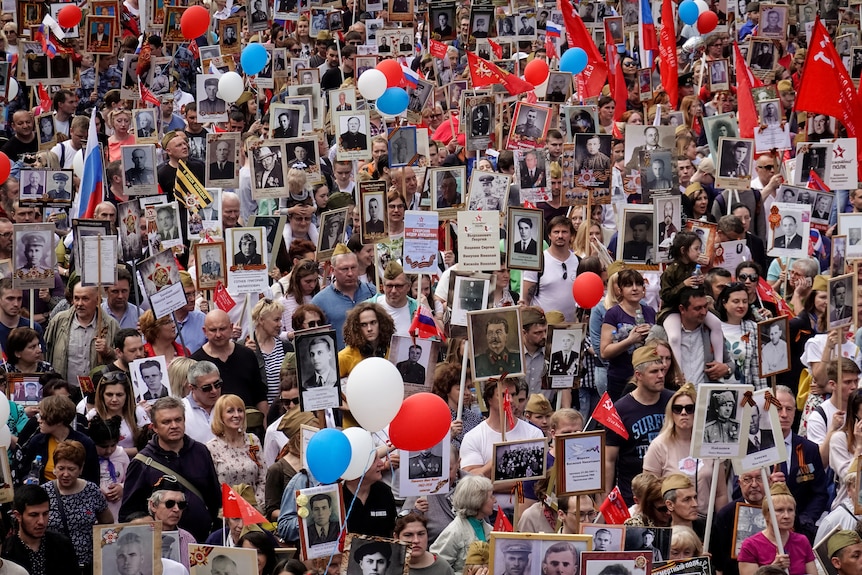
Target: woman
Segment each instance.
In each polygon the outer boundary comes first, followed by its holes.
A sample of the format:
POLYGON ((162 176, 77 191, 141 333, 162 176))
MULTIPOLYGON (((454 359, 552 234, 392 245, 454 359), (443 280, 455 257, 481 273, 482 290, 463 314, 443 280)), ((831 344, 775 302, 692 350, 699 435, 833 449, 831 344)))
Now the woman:
POLYGON ((435 368, 432 391, 446 401, 450 410, 452 421, 450 429, 452 442, 459 444, 466 433, 481 423, 482 419, 480 414, 470 409, 472 402, 472 394, 470 390, 472 383, 469 368, 463 388, 463 410, 461 419, 457 420, 457 411, 461 389, 460 383, 461 373, 461 363, 439 363, 435 368))
POLYGON ((622 123, 629 125, 644 125, 643 117, 642 113, 636 110, 628 110, 624 112, 621 118, 622 123))
POLYGON ((112 371, 101 376, 96 382, 95 407, 87 415, 90 420, 97 415, 104 420, 117 416, 122 418, 120 433, 119 444, 126 452, 129 458, 134 458, 138 451, 137 446, 146 441, 142 436, 143 429, 151 422, 146 412, 142 407, 135 404, 134 391, 125 373, 120 371, 112 371))
POLYGON ((703 544, 694 530, 688 526, 680 525, 672 526, 672 533, 670 559, 675 561, 688 559, 694 557, 700 557, 703 552, 703 544))
POLYGON ((389 227, 389 232, 390 238, 403 236, 404 230, 404 217, 407 204, 403 194, 399 191, 394 190, 390 190, 387 196, 389 227))
POLYGON ((395 539, 408 544, 411 550, 409 565, 410 573, 418 575, 454 575, 451 566, 446 562, 428 551, 428 521, 423 514, 411 511, 405 515, 400 515, 396 521, 394 532, 395 539))
POLYGON ((300 450, 302 433, 301 426, 317 427, 316 419, 312 413, 299 411, 299 392, 296 386, 296 372, 292 370, 290 375, 291 387, 295 395, 295 407, 291 407, 283 417, 277 429, 288 438, 287 443, 280 451, 276 460, 267 470, 265 480, 265 486, 264 515, 273 521, 277 521, 280 512, 281 501, 284 489, 291 479, 303 467, 300 450))
POLYGON ((118 517, 121 504, 126 473, 130 460, 124 449, 118 445, 119 440, 122 417, 116 416, 104 420, 97 415, 89 422, 88 433, 95 445, 99 460, 100 476, 99 486, 107 501, 109 509, 114 517, 118 517))
POLYGON ((497 308, 513 306, 517 305, 521 295, 511 290, 510 285, 511 273, 506 263, 504 256, 501 261, 501 268, 495 271, 495 288, 491 295, 491 299, 492 307, 497 308))
POLYGON ((136 139, 134 134, 130 132, 132 116, 130 111, 125 109, 116 109, 108 114, 108 124, 113 128, 114 132, 108 139, 108 161, 111 162, 123 159, 122 158, 121 146, 132 145, 136 143, 136 139))
POLYGON ((684 133, 676 136, 676 148, 677 156, 679 157, 683 156, 692 161, 697 157, 697 144, 693 137, 688 133, 684 133))
POLYGON ((54 451, 54 468, 57 478, 42 485, 50 497, 48 528, 68 536, 72 541, 78 565, 82 568, 84 573, 91 572, 93 556, 93 524, 112 524, 114 519, 106 500, 97 484, 80 478, 87 454, 84 446, 78 441, 68 440, 59 442, 54 451))
POLYGON ((662 491, 662 480, 651 473, 643 472, 635 477, 632 481, 632 492, 636 505, 631 516, 623 522, 626 526, 649 527, 663 527, 670 526, 671 518, 662 491))
POLYGON ((278 563, 273 571, 273 575, 306 575, 307 569, 305 565, 297 559, 283 559, 278 563))
POLYGON ((329 199, 330 192, 326 183, 318 183, 312 186, 312 193, 316 209, 315 215, 316 217, 314 223, 319 226, 319 219, 324 212, 327 211, 327 206, 329 199))
MULTIPOLYGON (((375 247, 373 243, 367 244, 362 244, 361 233, 353 233, 347 243, 347 247, 357 256, 357 261, 359 268, 359 274, 358 278, 360 282, 370 283, 377 286, 374 262, 375 247)), ((356 232, 360 232, 357 228, 356 232)))
POLYGON ((665 388, 671 390, 678 390, 681 386, 685 384, 685 378, 681 368, 672 351, 670 345, 666 340, 655 337, 649 337, 649 344, 654 346, 662 362, 665 369, 665 388))
POLYGON ((777 316, 777 307, 771 302, 763 301, 760 297, 758 290, 759 279, 763 277, 761 266, 752 260, 739 263, 735 271, 735 278, 745 286, 749 299, 749 303, 756 321, 760 321, 777 316))
POLYGON ((94 443, 86 435, 70 428, 69 424, 75 420, 76 413, 75 404, 67 397, 60 394, 41 399, 39 406, 39 432, 33 435, 22 448, 18 469, 20 470, 18 476, 22 481, 31 469, 31 465, 37 455, 41 456, 42 466, 39 483, 56 479, 55 468, 54 451, 59 443, 67 440, 80 442, 84 447, 86 452, 82 475, 86 481, 98 482, 100 477, 98 459, 94 443))
POLYGON ((715 223, 715 218, 709 211, 709 198, 707 192, 700 183, 692 183, 686 188, 684 196, 686 201, 683 201, 683 210, 687 219, 702 220, 715 223))
POLYGON ((791 370, 787 377, 789 381, 798 382, 804 367, 801 360, 806 344, 811 338, 827 330, 827 314, 829 294, 827 276, 816 275, 812 283, 812 288, 805 300, 803 308, 796 317, 792 318, 789 323, 790 339, 790 354, 791 370))
POLYGON ((375 303, 364 302, 355 306, 348 314, 343 328, 345 348, 338 353, 338 361, 341 378, 347 377, 354 367, 365 358, 372 357, 387 357, 392 336, 395 332, 395 325, 390 315, 380 305, 375 303))
POLYGON ((585 225, 582 225, 575 234, 572 244, 572 248, 575 254, 580 258, 585 258, 590 256, 597 255, 598 251, 597 245, 601 245, 603 236, 601 226, 598 222, 592 220, 585 225))
POLYGON ((170 386, 170 394, 179 398, 183 398, 187 396, 190 390, 187 377, 189 369, 198 362, 190 358, 180 357, 182 358, 175 358, 168 367, 168 374, 170 386))
POLYGON ((618 273, 625 266, 620 262, 614 264, 607 270, 608 278, 604 298, 591 310, 588 324, 590 345, 589 346, 596 360, 594 372, 596 383, 596 389, 601 397, 607 389, 607 362, 600 352, 602 327, 607 310, 616 306, 618 302, 616 294, 619 290, 617 283, 618 273))
POLYGON ((635 373, 630 359, 634 349, 641 346, 649 333, 651 325, 655 324, 655 309, 640 303, 645 293, 645 282, 643 277, 637 270, 625 269, 617 273, 617 298, 619 303, 607 311, 602 324, 600 354, 608 362, 608 392, 612 400, 618 401, 627 382, 635 373))
POLYGON ((28 327, 18 327, 9 332, 6 348, 8 372, 13 373, 45 373, 55 371, 50 363, 43 361, 43 353, 39 333, 28 327))
POLYGON ((598 101, 598 116, 601 133, 609 134, 613 131, 613 127, 615 107, 615 100, 609 96, 601 95, 598 101))
MULTIPOLYGON (((690 457, 696 393, 694 386, 687 382, 671 398, 666 407, 664 424, 660 433, 650 444, 645 456, 643 471, 661 477, 674 473, 683 473, 689 476, 695 485, 697 494, 699 515, 705 518, 708 511, 710 490, 715 459, 694 459, 690 457)), ((726 482, 719 480, 717 486, 715 506, 720 509, 728 502, 726 482)), ((719 477, 724 477, 724 468, 719 471, 719 477)))
POLYGON ((682 111, 686 126, 695 130, 699 133, 702 129, 700 125, 703 113, 703 108, 697 97, 692 95, 693 96, 685 96, 682 100, 680 107, 681 112, 682 111))
POLYGON ((282 330, 282 319, 285 309, 281 304, 268 298, 258 300, 252 311, 252 321, 253 331, 251 337, 247 338, 246 345, 254 351, 263 362, 265 369, 267 392, 267 401, 271 402, 278 396, 280 383, 280 369, 287 350, 287 344, 279 337, 282 330))
POLYGON ((211 455, 220 483, 231 485, 245 483, 253 489, 257 502, 265 501, 265 469, 262 458, 260 441, 255 435, 246 432, 246 416, 244 401, 236 395, 228 394, 220 397, 214 406, 211 418, 211 429, 215 437, 206 443, 211 455))
POLYGON ((768 499, 764 498, 762 505, 763 515, 766 520, 766 529, 745 539, 737 558, 740 575, 753 575, 760 566, 773 565, 785 570, 790 575, 817 575, 818 571, 811 545, 805 536, 793 531, 796 512, 796 501, 785 483, 774 483, 770 488, 774 511, 777 518, 779 533, 774 533, 769 513, 768 499), (776 542, 781 538, 785 554, 779 556, 776 542))
POLYGON ((168 367, 176 357, 187 357, 191 355, 187 349, 175 341, 177 336, 176 326, 170 314, 156 320, 152 310, 148 310, 139 317, 139 327, 146 341, 144 348, 147 357, 164 356, 168 367))
POLYGON ((717 314, 722 323, 722 329, 725 339, 730 345, 731 356, 736 365, 735 372, 725 380, 729 383, 736 383, 752 385, 757 389, 764 389, 768 384, 765 378, 761 377, 757 346, 758 336, 757 324, 749 302, 748 292, 744 284, 735 282, 724 287, 715 303, 717 314))
POLYGON ((448 563, 456 575, 463 573, 468 548, 473 541, 487 542, 492 528, 485 521, 493 513, 496 502, 491 481, 484 476, 468 475, 460 480, 452 497, 452 505, 456 514, 455 519, 444 529, 431 547, 430 551, 448 563))
POLYGON ((300 56, 308 58, 313 54, 314 46, 314 40, 310 36, 310 23, 308 17, 303 14, 297 21, 295 33, 293 35, 293 40, 299 44, 301 48, 300 56))
POLYGON ((258 575, 272 575, 278 561, 275 550, 275 545, 271 536, 261 531, 249 531, 242 536, 239 541, 239 547, 247 549, 253 549, 256 551, 258 567, 258 575))
MULTIPOLYGON (((844 416, 844 423, 840 429, 832 434, 829 440, 829 466, 834 470, 836 478, 843 478, 847 475, 851 465, 862 453, 862 390, 853 390, 846 399, 846 414, 853 414, 849 417, 844 416)), ((848 496, 846 481, 840 481, 839 485, 833 504, 833 509, 843 503, 848 496)))

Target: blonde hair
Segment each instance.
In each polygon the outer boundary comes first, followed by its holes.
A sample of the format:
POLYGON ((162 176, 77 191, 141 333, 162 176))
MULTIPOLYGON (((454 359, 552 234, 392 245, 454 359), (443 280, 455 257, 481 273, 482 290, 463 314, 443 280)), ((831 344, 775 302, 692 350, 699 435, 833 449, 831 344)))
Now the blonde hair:
MULTIPOLYGON (((228 394, 220 396, 213 409, 211 420, 211 430, 215 436, 222 437, 225 433, 226 428, 224 422, 223 417, 228 408, 233 407, 241 408, 245 413, 245 404, 241 398, 232 394, 228 394)), ((244 416, 242 427, 242 431, 246 432, 247 420, 244 416)))
MULTIPOLYGON (((776 482, 770 488, 770 492, 774 506, 776 503, 776 499, 780 497, 783 498, 788 498, 793 501, 795 511, 796 507, 796 500, 787 486, 785 482, 776 482)), ((762 511, 764 516, 767 517, 767 525, 770 525, 769 520, 769 511, 768 498, 764 497, 762 504, 762 511)))
POLYGON ((253 309, 251 315, 253 324, 257 324, 263 316, 273 313, 280 315, 284 313, 284 306, 276 301, 268 298, 264 298, 259 300, 253 309))
POLYGON ((619 272, 612 274, 608 279, 607 288, 605 297, 603 301, 606 310, 610 310, 613 306, 617 305, 618 301, 616 294, 619 272))
POLYGON ((187 379, 190 368, 198 362, 188 357, 176 357, 168 366, 168 374, 172 396, 183 398, 188 395, 189 389, 188 379, 187 379))
MULTIPOLYGON (((665 409, 665 417, 663 425, 659 435, 662 436, 667 436, 672 439, 677 437, 677 431, 674 422, 672 408, 675 401, 678 397, 687 396, 696 406, 697 400, 696 389, 692 383, 685 383, 680 389, 676 391, 668 402, 665 409)), ((666 346, 664 342, 660 344, 666 346)))
POLYGON ((594 226, 598 227, 601 233, 601 225, 594 220, 590 219, 585 219, 581 223, 572 241, 572 251, 580 258, 584 258, 589 257, 592 253, 592 249, 590 243, 590 236, 591 228, 594 226))
POLYGON ((683 546, 688 547, 694 550, 692 557, 696 557, 701 556, 703 549, 703 544, 697 534, 691 527, 680 525, 676 525, 672 527, 672 534, 671 547, 676 547, 683 546))

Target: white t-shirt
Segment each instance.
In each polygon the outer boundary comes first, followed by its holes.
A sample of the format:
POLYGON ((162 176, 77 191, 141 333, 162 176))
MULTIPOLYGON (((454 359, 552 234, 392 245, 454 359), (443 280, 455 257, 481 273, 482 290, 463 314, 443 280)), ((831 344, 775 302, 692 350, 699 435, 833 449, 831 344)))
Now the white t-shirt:
POLYGON ((274 463, 283 446, 287 444, 289 438, 282 432, 277 430, 284 416, 282 415, 266 428, 264 440, 264 461, 267 468, 274 463))
MULTIPOLYGON (((812 362, 817 363, 822 361, 826 340, 829 334, 817 334, 808 340, 805 345, 804 351, 800 359, 804 366, 810 369, 812 362)), ((842 356, 850 358, 862 369, 862 355, 853 340, 844 343, 841 348, 842 356)))
POLYGON ((215 437, 211 429, 211 423, 212 411, 208 415, 202 407, 196 405, 192 406, 191 396, 190 395, 182 399, 185 409, 185 419, 186 435, 201 443, 205 443, 215 437))
POLYGON ((832 403, 830 399, 820 405, 826 415, 826 422, 817 410, 812 411, 808 417, 806 432, 807 439, 819 445, 823 443, 826 439, 829 425, 834 415, 838 410, 832 403))
POLYGON ((405 305, 399 308, 394 308, 389 305, 384 296, 375 301, 388 312, 395 324, 395 333, 398 335, 409 335, 409 329, 412 320, 409 309, 409 301, 406 302, 405 305))
POLYGON ((572 286, 574 282, 579 261, 576 255, 570 252, 568 259, 563 262, 551 255, 548 250, 544 250, 544 270, 540 280, 536 271, 527 271, 522 274, 522 287, 525 282, 539 283, 539 291, 538 296, 532 298, 531 305, 538 306, 547 311, 555 310, 563 313, 566 322, 574 322, 576 306, 572 293, 572 286))
MULTIPOLYGON (((461 467, 483 466, 492 460, 493 444, 503 442, 501 433, 491 429, 486 420, 465 434, 462 441, 460 451, 461 467)), ((529 439, 539 439, 543 437, 542 430, 518 418, 514 428, 506 433, 506 441, 511 441, 529 439)), ((511 495, 506 493, 495 493, 499 507, 509 510, 514 509, 514 504, 511 495)))

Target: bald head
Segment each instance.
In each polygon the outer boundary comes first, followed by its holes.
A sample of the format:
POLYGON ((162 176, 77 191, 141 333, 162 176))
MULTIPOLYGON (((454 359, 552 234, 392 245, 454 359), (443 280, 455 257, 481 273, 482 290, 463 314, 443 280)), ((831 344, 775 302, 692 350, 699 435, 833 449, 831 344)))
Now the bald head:
POLYGON ((115 221, 117 212, 115 206, 110 202, 105 201, 98 204, 94 211, 94 219, 109 221, 115 221))
POLYGON ((229 317, 227 313, 219 309, 216 309, 207 313, 204 323, 204 333, 208 340, 207 344, 212 351, 223 351, 230 348, 234 345, 231 338, 232 334, 232 325, 229 317))

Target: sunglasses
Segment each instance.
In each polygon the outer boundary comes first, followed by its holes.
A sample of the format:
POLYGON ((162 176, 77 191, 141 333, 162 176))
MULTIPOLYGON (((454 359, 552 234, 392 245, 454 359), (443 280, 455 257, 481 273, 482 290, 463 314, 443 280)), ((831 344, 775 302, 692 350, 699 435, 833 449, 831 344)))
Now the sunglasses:
POLYGON ((173 509, 175 506, 179 508, 180 511, 185 510, 188 506, 188 502, 184 500, 183 501, 171 500, 164 500, 163 503, 167 509, 173 509))
POLYGON ((565 280, 567 279, 567 267, 565 263, 561 263, 562 268, 563 270, 563 274, 562 279, 565 280))
POLYGON ((221 389, 223 385, 223 381, 219 380, 214 383, 198 387, 197 386, 193 386, 205 393, 211 393, 214 389, 217 390, 221 389))
POLYGON ((742 282, 749 281, 754 282, 758 282, 760 276, 756 273, 752 273, 748 274, 744 273, 740 273, 736 278, 742 282))
POLYGON ((124 382, 128 381, 128 377, 124 372, 118 371, 112 371, 103 375, 99 383, 109 383, 124 382))
POLYGON ((677 415, 685 413, 688 414, 693 414, 695 410, 695 404, 680 405, 676 404, 677 405, 672 405, 672 412, 677 415))
POLYGON ((300 401, 299 397, 295 397, 297 398, 282 398, 280 399, 281 403, 283 406, 288 408, 293 405, 299 405, 300 401))

